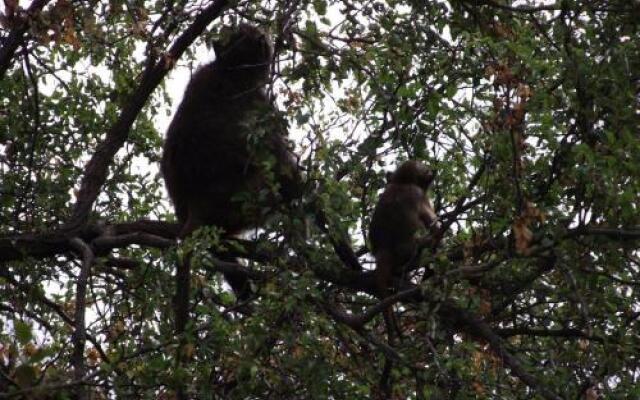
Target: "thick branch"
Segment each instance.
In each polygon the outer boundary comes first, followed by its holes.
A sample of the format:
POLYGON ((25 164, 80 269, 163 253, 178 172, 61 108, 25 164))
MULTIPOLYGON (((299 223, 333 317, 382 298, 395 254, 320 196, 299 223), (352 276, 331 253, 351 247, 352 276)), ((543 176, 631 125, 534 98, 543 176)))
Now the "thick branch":
POLYGON ((496 329, 495 331, 500 337, 523 336, 548 337, 565 338, 573 339, 576 338, 582 338, 599 342, 604 342, 603 338, 587 334, 578 329, 573 329, 569 328, 563 329, 539 329, 523 327, 519 328, 506 328, 496 329))
MULTIPOLYGON (((0 79, 2 79, 10 66, 16 51, 18 47, 22 44, 24 35, 29 28, 33 17, 48 3, 48 0, 34 0, 26 11, 27 16, 21 20, 15 28, 11 32, 4 42, 4 46, 0 50, 0 79)), ((15 18, 22 18, 19 16, 15 18)))
POLYGON ((474 1, 465 0, 466 3, 474 3, 470 5, 486 5, 495 8, 510 12, 526 13, 531 14, 538 12, 545 11, 560 11, 560 6, 553 4, 544 5, 538 6, 511 6, 506 4, 502 4, 496 1, 492 0, 472 0, 474 1))
POLYGON ((96 225, 87 226, 73 236, 70 232, 61 231, 39 234, 8 235, 0 238, 0 262, 4 262, 16 260, 23 260, 30 257, 37 258, 43 258, 70 252, 73 248, 70 244, 70 240, 77 237, 88 244, 97 239, 100 249, 106 249, 112 244, 111 248, 131 244, 138 244, 152 247, 165 248, 169 241, 173 242, 177 236, 179 229, 178 225, 161 221, 141 220, 135 222, 110 225, 106 226, 96 225), (109 232, 112 238, 106 238, 104 232, 109 232))
POLYGON ((324 305, 324 308, 335 320, 345 324, 355 330, 359 330, 367 323, 373 319, 377 314, 381 313, 390 306, 402 300, 409 299, 419 293, 420 288, 412 288, 387 297, 378 303, 371 307, 361 314, 347 314, 346 312, 337 309, 337 305, 333 304, 324 305))
MULTIPOLYGON (((551 400, 561 400, 562 398, 541 384, 536 377, 525 370, 520 361, 508 351, 505 341, 493 331, 489 324, 468 311, 458 306, 452 301, 439 302, 437 310, 438 317, 449 327, 461 331, 478 340, 488 343, 493 351, 499 356, 512 373, 526 384, 545 398, 551 400)), ((357 330, 365 322, 386 306, 402 299, 414 302, 436 302, 418 288, 413 288, 389 297, 361 315, 348 315, 335 309, 325 308, 333 318, 352 327, 357 330)))
POLYGON ((549 400, 561 400, 561 397, 540 383, 537 378, 526 371, 523 367, 519 359, 512 355, 507 349, 504 340, 494 332, 488 324, 471 313, 461 308, 450 302, 441 303, 438 313, 439 317, 450 325, 463 331, 469 335, 487 342, 493 350, 511 370, 512 374, 516 376, 526 384, 537 392, 543 397, 549 400))
POLYGON ((352 270, 357 271, 361 271, 362 267, 359 262, 358 258, 350 245, 347 241, 347 235, 334 235, 330 232, 328 219, 325 213, 317 203, 312 204, 314 211, 316 224, 324 234, 326 234, 339 259, 352 270))
POLYGON ((75 230, 79 228, 85 223, 94 202, 107 178, 109 166, 118 150, 123 146, 128 136, 130 128, 152 93, 185 50, 227 6, 228 0, 216 0, 199 14, 191 25, 177 39, 168 51, 155 63, 146 68, 140 79, 140 84, 129 98, 118 119, 108 132, 105 140, 99 144, 93 156, 87 165, 72 215, 65 228, 69 230, 75 230))
POLYGON ((43 393, 58 393, 63 389, 70 388, 75 386, 87 384, 92 379, 99 375, 102 371, 98 370, 81 380, 77 380, 66 382, 32 386, 27 388, 18 390, 10 393, 0 393, 0 399, 23 398, 43 398, 40 396, 32 397, 24 395, 27 395, 34 393, 42 394, 43 393))
POLYGON ((219 259, 214 257, 212 260, 212 266, 209 268, 213 271, 218 272, 225 274, 237 274, 242 275, 252 280, 264 280, 266 276, 261 272, 252 270, 238 263, 225 261, 219 259))
MULTIPOLYGON (((0 277, 4 278, 12 285, 24 293, 30 296, 35 296, 35 300, 52 310, 60 319, 70 326, 75 326, 74 322, 64 311, 61 306, 48 298, 47 298, 45 294, 38 291, 34 291, 32 284, 18 282, 7 270, 0 268, 0 277)), ((105 353, 97 339, 90 335, 86 335, 87 339, 92 343, 98 352, 102 360, 108 363, 111 363, 110 357, 105 353)))
MULTIPOLYGON (((71 362, 74 369, 74 377, 77 381, 81 381, 84 377, 86 368, 85 364, 84 351, 86 340, 85 313, 86 303, 86 295, 89 273, 94 260, 94 256, 93 252, 89 246, 79 238, 75 238, 70 241, 70 245, 82 256, 82 263, 80 272, 77 279, 74 321, 74 331, 72 336, 73 352, 71 358, 71 362)), ((81 384, 77 389, 76 395, 79 400, 83 400, 87 398, 87 391, 81 384)))
POLYGON ((132 233, 115 236, 109 236, 109 235, 96 238, 92 244, 99 249, 108 249, 128 247, 130 245, 134 244, 162 249, 167 248, 175 244, 175 241, 171 239, 167 239, 160 236, 139 232, 132 233))
POLYGON ((604 236, 613 240, 635 240, 640 239, 640 228, 636 227, 625 229, 598 227, 594 227, 582 226, 570 231, 568 235, 569 237, 576 236, 604 236))

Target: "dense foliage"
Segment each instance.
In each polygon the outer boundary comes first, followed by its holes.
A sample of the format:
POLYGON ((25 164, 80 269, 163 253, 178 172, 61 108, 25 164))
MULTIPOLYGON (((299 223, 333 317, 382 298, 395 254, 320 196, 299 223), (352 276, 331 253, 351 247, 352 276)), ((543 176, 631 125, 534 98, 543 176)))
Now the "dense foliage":
POLYGON ((416 398, 583 399, 640 397, 640 5, 636 0, 540 1, 476 0, 341 0, 211 1, 35 0, 30 4, 4 1, 0 41, 0 398, 27 396, 32 399, 97 398, 172 398, 176 387, 185 383, 192 398, 416 398), (168 90, 170 79, 184 77, 201 62, 222 27, 243 21, 258 25, 271 33, 277 50, 270 92, 288 119, 308 188, 300 206, 274 216, 267 225, 239 240, 226 239, 215 228, 205 229, 178 245, 172 209, 166 198, 157 168, 171 101, 179 101, 183 88, 168 90), (442 237, 424 237, 421 256, 399 293, 381 302, 372 283, 373 259, 367 248, 367 227, 386 173, 404 159, 421 159, 439 172, 430 194, 444 227, 442 237), (192 320, 184 339, 174 337, 172 304, 175 264, 187 250, 193 253, 192 320), (237 304, 219 272, 231 266, 210 255, 239 256, 257 294, 248 304, 237 304), (381 314, 385 305, 392 305, 398 337, 390 336, 381 314), (175 363, 177 350, 189 362, 175 363))

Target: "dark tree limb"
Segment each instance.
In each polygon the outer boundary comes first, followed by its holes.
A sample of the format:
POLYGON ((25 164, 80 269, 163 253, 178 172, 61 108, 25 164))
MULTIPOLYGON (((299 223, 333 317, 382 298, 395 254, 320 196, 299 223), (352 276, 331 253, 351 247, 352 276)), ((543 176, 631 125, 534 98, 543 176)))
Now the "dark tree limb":
POLYGON ((137 244, 143 246, 164 249, 169 247, 175 244, 175 240, 164 238, 163 237, 141 232, 128 233, 128 234, 109 236, 102 236, 95 239, 92 243, 92 245, 99 249, 109 249, 126 247, 133 244, 137 244))
POLYGON ((570 338, 568 339, 581 338, 591 340, 602 343, 605 343, 603 338, 587 334, 578 329, 573 329, 569 328, 563 329, 539 329, 523 327, 518 328, 502 328, 494 330, 500 337, 525 336, 546 337, 565 338, 570 338))
MULTIPOLYGON (((18 282, 9 272, 4 269, 0 268, 0 277, 6 279, 9 283, 22 292, 29 295, 34 296, 35 300, 41 303, 45 306, 50 309, 64 322, 70 326, 75 326, 75 322, 65 313, 61 306, 48 298, 45 294, 32 290, 33 288, 32 284, 18 282)), ((100 342, 94 337, 85 333, 87 339, 97 350, 102 360, 110 364, 111 360, 102 348, 100 342)))
POLYGON ((24 35, 31 25, 31 20, 48 2, 48 0, 34 0, 26 11, 26 16, 16 16, 15 18, 20 19, 17 23, 17 25, 10 33, 0 50, 0 79, 3 79, 6 72, 11 64, 16 51, 23 42, 24 35))
MULTIPOLYGON (((70 244, 70 240, 76 237, 92 245, 95 250, 103 250, 135 244, 148 247, 163 249, 175 243, 179 230, 178 225, 161 221, 142 220, 133 222, 108 225, 87 225, 74 237, 70 232, 59 231, 50 233, 36 234, 11 235, 0 237, 0 263, 34 258, 39 259, 70 253, 73 249, 70 244)), ((330 266, 316 266, 313 271, 319 278, 340 286, 355 290, 362 290, 375 296, 373 277, 371 271, 358 271, 342 268, 334 268, 330 266)), ((640 229, 636 227, 627 229, 580 227, 569 231, 557 240, 589 236, 600 236, 616 241, 640 239, 640 229)), ((231 257, 240 257, 259 262, 268 262, 279 256, 259 250, 252 241, 234 240, 241 243, 242 252, 235 250, 236 246, 229 246, 230 250, 226 253, 231 257)), ((471 267, 463 267, 455 271, 464 279, 495 266, 491 264, 471 267)), ((462 249, 454 248, 446 254, 450 261, 455 262, 463 259, 462 249)), ((481 250, 486 251, 501 247, 500 243, 488 242, 481 250)), ((519 286, 511 283, 512 289, 505 287, 497 290, 519 293, 519 286)), ((293 259, 286 261, 297 266, 297 261, 293 259)), ((543 272, 536 271, 537 276, 550 268, 546 266, 543 272)), ((222 271, 227 267, 221 266, 215 267, 222 271)), ((134 264, 127 264, 132 268, 134 264)))
POLYGON ((597 227, 581 226, 569 231, 568 237, 583 236, 602 236, 612 240, 635 240, 640 239, 640 228, 636 227, 626 228, 615 228, 597 227))
MULTIPOLYGON (((70 241, 70 245, 82 256, 82 263, 80 272, 77 278, 74 320, 74 331, 71 339, 73 346, 73 350, 71 358, 71 363, 74 369, 74 379, 80 382, 84 379, 86 371, 84 352, 86 340, 85 312, 86 304, 86 294, 88 281, 90 270, 94 260, 94 254, 90 246, 77 237, 70 241)), ((87 398, 87 390, 83 385, 79 385, 76 392, 76 399, 83 400, 87 398)))
POLYGON ((532 14, 537 12, 546 11, 558 11, 561 9, 559 5, 553 4, 537 6, 514 6, 503 4, 493 0, 463 0, 468 4, 476 6, 479 5, 484 5, 488 6, 505 11, 512 12, 532 14))
POLYGON ((24 389, 22 389, 9 393, 0 393, 0 399, 22 398, 44 398, 40 396, 33 397, 27 395, 37 393, 39 394, 46 393, 58 393, 63 389, 70 388, 81 385, 85 385, 93 379, 103 372, 99 370, 89 375, 81 380, 75 380, 67 382, 56 383, 52 384, 38 385, 24 389))
POLYGON ((544 398, 550 400, 562 400, 562 397, 543 385, 536 377, 525 370, 520 360, 511 354, 507 349, 506 344, 502 338, 496 334, 493 330, 487 323, 471 313, 457 306, 451 302, 442 302, 437 312, 440 318, 449 326, 456 328, 477 339, 479 339, 489 344, 493 352, 503 361, 506 366, 510 368, 512 374, 524 382, 524 383, 537 392, 544 398))
POLYGON ((235 262, 225 261, 219 259, 214 257, 212 260, 212 265, 210 269, 215 272, 219 272, 225 274, 233 273, 234 274, 240 274, 251 280, 263 280, 266 278, 265 274, 248 268, 241 264, 235 262))
POLYGON ((135 244, 152 247, 166 248, 169 242, 174 243, 179 230, 178 225, 161 221, 141 220, 136 222, 107 225, 90 225, 84 227, 74 235, 68 231, 58 231, 46 233, 33 233, 17 235, 9 235, 0 237, 0 262, 23 260, 30 257, 35 258, 44 258, 67 253, 74 250, 70 241, 76 237, 87 243, 92 243, 95 239, 101 250, 135 244))
POLYGON ((438 317, 444 324, 456 330, 461 331, 477 340, 488 343, 495 354, 499 356, 506 366, 510 368, 512 374, 517 377, 547 400, 561 400, 561 397, 541 384, 536 377, 525 370, 520 360, 509 352, 503 339, 491 328, 489 324, 472 313, 458 306, 452 301, 438 302, 428 297, 429 296, 417 287, 399 293, 395 296, 399 297, 390 296, 361 315, 348 315, 335 309, 335 307, 323 307, 336 321, 346 324, 356 330, 361 330, 363 324, 392 303, 401 299, 413 302, 431 302, 440 304, 436 309, 438 317))
POLYGON ((491 161, 490 157, 486 156, 485 157, 483 162, 468 182, 465 193, 458 198, 455 203, 454 209, 450 212, 443 215, 439 218, 443 221, 441 231, 446 231, 457 219, 458 216, 462 213, 478 204, 486 198, 486 195, 481 196, 476 199, 466 203, 468 197, 472 192, 486 171, 488 166, 491 161))
POLYGON ((336 304, 329 303, 324 305, 324 308, 335 320, 345 324, 355 330, 361 329, 364 325, 370 321, 378 314, 384 312, 387 308, 400 301, 414 297, 419 294, 420 288, 412 288, 387 297, 378 303, 371 307, 361 314, 348 314, 341 310, 339 310, 336 304))
POLYGON ((193 23, 178 37, 170 48, 158 61, 147 66, 139 79, 140 84, 131 95, 121 112, 118 119, 108 132, 105 140, 99 144, 95 152, 85 168, 85 172, 71 217, 65 226, 65 230, 76 231, 85 224, 94 202, 107 178, 109 166, 118 150, 123 146, 128 136, 130 129, 149 97, 175 63, 191 43, 205 30, 207 26, 223 12, 228 4, 228 0, 216 0, 197 15, 193 23))
POLYGON ((493 304, 491 312, 492 318, 497 319, 509 305, 513 303, 520 294, 527 290, 541 277, 556 267, 556 256, 552 254, 550 255, 541 257, 537 260, 536 265, 531 267, 527 272, 520 276, 508 280, 504 279, 498 282, 491 283, 484 287, 501 295, 501 300, 493 304))
POLYGON ((348 267, 352 270, 357 271, 361 271, 362 267, 359 262, 357 256, 348 242, 347 243, 346 235, 339 235, 332 236, 332 232, 330 231, 328 219, 325 212, 320 207, 318 204, 313 204, 316 224, 324 234, 326 234, 339 259, 348 267))

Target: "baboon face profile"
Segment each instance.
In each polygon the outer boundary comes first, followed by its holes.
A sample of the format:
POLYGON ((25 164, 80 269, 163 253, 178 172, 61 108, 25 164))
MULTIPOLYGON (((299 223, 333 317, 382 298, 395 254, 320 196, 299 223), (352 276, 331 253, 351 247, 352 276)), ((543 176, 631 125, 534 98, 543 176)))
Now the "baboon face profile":
POLYGON ((379 199, 373 214, 370 226, 370 240, 372 251, 376 260, 376 280, 381 295, 385 295, 392 286, 393 277, 401 277, 410 261, 416 256, 416 235, 421 229, 437 229, 437 216, 426 194, 436 174, 425 165, 417 161, 406 161, 394 172, 387 175, 388 183, 379 199))

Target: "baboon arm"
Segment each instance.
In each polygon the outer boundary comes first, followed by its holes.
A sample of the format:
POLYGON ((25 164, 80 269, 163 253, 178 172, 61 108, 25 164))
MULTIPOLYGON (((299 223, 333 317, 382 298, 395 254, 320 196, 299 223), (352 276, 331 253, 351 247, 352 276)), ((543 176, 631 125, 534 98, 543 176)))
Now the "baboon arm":
POLYGON ((435 212, 432 206, 428 200, 425 200, 422 204, 420 208, 420 218, 423 223, 428 230, 432 232, 439 230, 441 225, 435 212))

